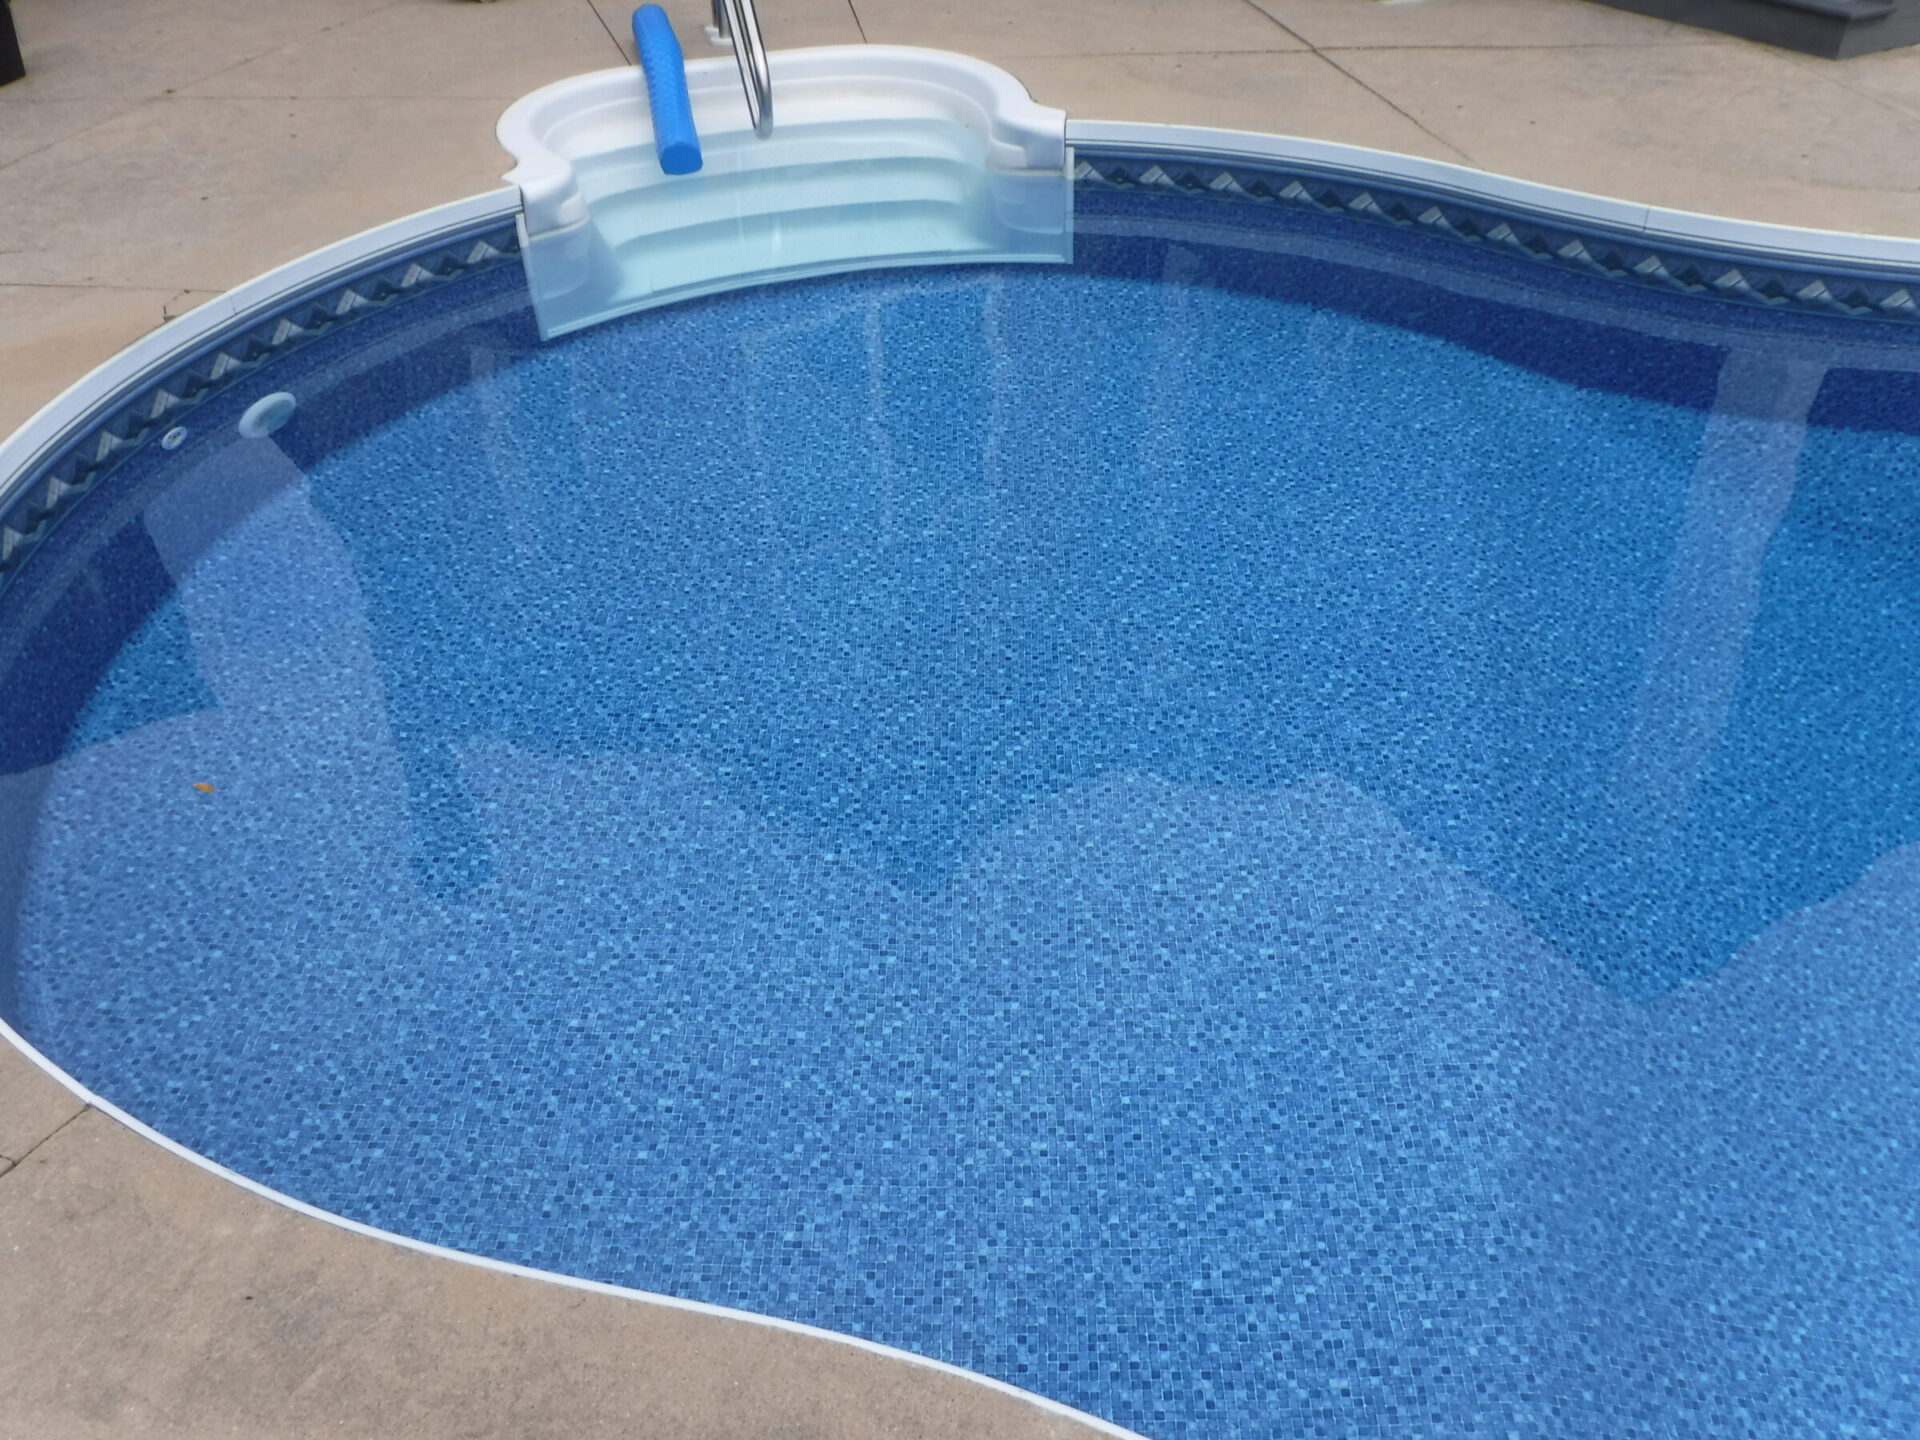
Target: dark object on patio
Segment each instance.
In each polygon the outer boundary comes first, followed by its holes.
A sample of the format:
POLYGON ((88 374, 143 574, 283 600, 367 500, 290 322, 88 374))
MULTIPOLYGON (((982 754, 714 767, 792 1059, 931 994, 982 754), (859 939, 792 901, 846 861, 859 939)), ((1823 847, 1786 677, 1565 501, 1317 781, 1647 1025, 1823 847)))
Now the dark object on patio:
POLYGON ((25 77, 25 67, 7 0, 0 0, 0 86, 25 77))
POLYGON ((1613 7, 1714 30, 1830 58, 1840 59, 1920 42, 1920 0, 1600 0, 1613 7))

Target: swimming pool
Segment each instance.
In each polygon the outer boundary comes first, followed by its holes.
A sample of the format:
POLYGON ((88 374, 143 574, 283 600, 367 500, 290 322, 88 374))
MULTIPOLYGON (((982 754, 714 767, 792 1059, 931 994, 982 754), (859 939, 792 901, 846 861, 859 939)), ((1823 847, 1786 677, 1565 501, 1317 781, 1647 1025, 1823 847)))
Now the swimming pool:
POLYGON ((1082 153, 1074 266, 876 272, 695 300, 540 345, 507 230, 461 241, 439 281, 256 364, 136 448, 14 560, 0 602, 2 1016, 80 1082, 201 1154, 327 1211, 468 1252, 796 1319, 956 1362, 1157 1436, 1906 1435, 1920 1419, 1914 1123, 1919 1064, 1916 476, 1920 476, 1920 340, 1887 282, 1832 303, 1726 304, 1529 244, 1462 244, 1463 212, 1354 185, 1288 200, 1286 174, 1118 151, 1082 153), (270 439, 241 439, 238 417, 273 390, 299 403, 270 439))

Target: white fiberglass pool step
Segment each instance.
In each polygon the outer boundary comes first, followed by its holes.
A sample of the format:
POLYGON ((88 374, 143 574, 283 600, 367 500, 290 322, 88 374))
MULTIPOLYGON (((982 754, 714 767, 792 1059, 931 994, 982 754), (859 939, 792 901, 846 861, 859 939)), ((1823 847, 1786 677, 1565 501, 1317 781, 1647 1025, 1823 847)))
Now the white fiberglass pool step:
POLYGON ((658 164, 642 74, 634 67, 593 73, 550 85, 515 102, 499 121, 499 139, 519 162, 506 178, 521 189, 523 254, 541 334, 548 338, 648 306, 755 283, 878 266, 984 261, 1063 262, 1071 258, 1071 171, 1063 111, 1035 104, 1012 75, 972 57, 907 47, 849 46, 778 52, 769 57, 779 121, 767 140, 753 134, 734 61, 714 58, 685 67, 704 159, 701 171, 668 176, 658 164))

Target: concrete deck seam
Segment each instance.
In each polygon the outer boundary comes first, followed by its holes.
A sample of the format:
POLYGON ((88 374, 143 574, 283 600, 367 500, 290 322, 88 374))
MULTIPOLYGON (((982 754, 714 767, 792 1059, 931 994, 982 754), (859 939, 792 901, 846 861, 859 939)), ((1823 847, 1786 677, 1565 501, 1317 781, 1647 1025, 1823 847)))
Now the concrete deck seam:
MULTIPOLYGON (((210 94, 165 97, 168 103, 223 102, 257 102, 267 104, 294 101, 305 103, 349 100, 356 103, 371 101, 431 102, 485 102, 498 104, 503 108, 520 95, 509 95, 504 92, 493 95, 478 94, 425 96, 401 94, 371 93, 342 96, 303 92, 294 92, 276 95, 210 94)), ((630 64, 621 51, 619 64, 630 64)))
MULTIPOLYGON (((503 98, 490 96, 455 97, 389 96, 354 96, 346 97, 319 95, 257 96, 181 95, 170 89, 161 94, 142 98, 92 124, 59 137, 0 163, 0 172, 59 146, 81 138, 143 109, 159 105, 208 101, 254 100, 268 102, 285 99, 312 100, 336 99, 359 104, 369 100, 474 99, 488 100, 503 98)), ((198 85, 238 66, 229 66, 187 83, 198 85)), ((245 64, 263 57, 255 56, 238 64, 245 64)), ((395 6, 406 0, 394 0, 395 6)))
POLYGON ((173 309, 174 305, 185 297, 206 292, 183 288, 175 291, 161 306, 161 324, 167 323, 195 305, 190 304, 177 311, 173 309))
MULTIPOLYGON (((150 284, 132 285, 113 282, 83 281, 9 281, 0 281, 0 291, 15 289, 43 289, 66 290, 70 289, 145 292, 169 288, 164 284, 150 284)), ((208 285, 174 286, 175 299, 182 294, 211 291, 225 293, 220 287, 208 285)))
POLYGON ((80 1118, 93 1111, 96 1107, 84 1102, 80 1107, 18 1156, 11 1158, 0 1156, 5 1168, 0 1170, 0 1177, 21 1165, 41 1148, 80 1118))
POLYGON ((1314 45, 1306 37, 1284 23, 1277 17, 1257 3, 1257 0, 1242 0, 1243 5, 1250 9, 1263 20, 1308 50, 1314 50, 1314 45))
POLYGON ((405 4, 408 0, 388 0, 387 4, 375 7, 358 15, 307 31, 296 37, 268 47, 203 74, 184 79, 178 85, 168 88, 163 95, 152 99, 161 99, 176 95, 178 90, 198 85, 267 56, 310 42, 314 36, 350 25, 405 4))
MULTIPOLYGON (((1320 47, 1325 51, 1396 51, 1430 53, 1544 51, 1673 49, 1672 44, 1652 41, 1568 41, 1555 43, 1469 44, 1343 44, 1320 47)), ((1688 51, 1748 47, 1754 43, 1726 37, 1698 41, 1687 47, 1688 51)))
POLYGON ((9 160, 0 162, 0 172, 68 141, 80 138, 118 120, 149 103, 146 99, 130 101, 126 109, 118 110, 92 124, 49 141, 9 160))
POLYGON ((1920 107, 1910 107, 1896 100, 1862 89, 1848 82, 1842 63, 1826 60, 1821 57, 1790 53, 1785 57, 1796 68, 1848 94, 1876 105, 1903 119, 1920 118, 1920 107))
POLYGON ((1475 160, 1462 148, 1444 139, 1413 114, 1385 93, 1363 79, 1316 46, 1311 52, 1325 63, 1379 99, 1439 145, 1468 165, 1480 168, 1475 160))
POLYGON ((1011 62, 1040 59, 1083 59, 1106 58, 1131 59, 1157 59, 1171 57, 1215 57, 1228 58, 1248 56, 1297 56, 1309 53, 1305 50, 1287 48, 1281 49, 1177 50, 1088 52, 1084 51, 1058 52, 1028 52, 1008 57, 1011 62))
POLYGON ((863 43, 870 43, 866 34, 863 23, 860 18, 853 0, 847 0, 848 8, 863 43))
POLYGON ((605 33, 624 63, 625 59, 625 52, 620 43, 619 38, 595 5, 589 0, 581 0, 605 33))
MULTIPOLYGON (((1437 144, 1469 165, 1476 164, 1466 152, 1438 135, 1417 117, 1388 96, 1334 60, 1319 46, 1298 31, 1287 25, 1253 0, 1241 0, 1244 4, 1275 28, 1305 47, 1306 51, 1381 101, 1437 144)), ((1396 48, 1421 48, 1417 47, 1391 47, 1396 48)))

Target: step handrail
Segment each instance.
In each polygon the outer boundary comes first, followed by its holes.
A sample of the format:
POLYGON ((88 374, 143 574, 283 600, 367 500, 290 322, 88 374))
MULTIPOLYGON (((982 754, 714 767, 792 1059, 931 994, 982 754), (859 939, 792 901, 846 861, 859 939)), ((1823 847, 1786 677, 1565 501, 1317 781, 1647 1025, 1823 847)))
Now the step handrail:
POLYGON ((730 41, 740 74, 750 119, 755 134, 762 139, 770 138, 773 127, 773 103, 770 70, 753 0, 712 0, 713 33, 717 42, 724 39, 730 41))

